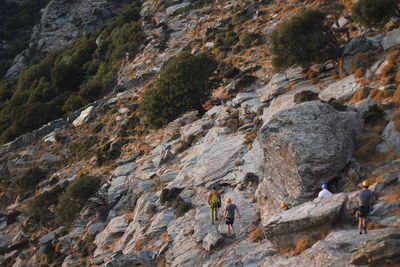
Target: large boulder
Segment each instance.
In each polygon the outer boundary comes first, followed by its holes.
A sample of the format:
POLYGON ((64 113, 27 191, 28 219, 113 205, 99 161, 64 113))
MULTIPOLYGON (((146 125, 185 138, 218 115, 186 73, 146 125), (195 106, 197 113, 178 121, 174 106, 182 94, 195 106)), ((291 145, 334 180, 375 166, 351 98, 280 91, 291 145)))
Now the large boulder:
POLYGON ((261 215, 264 220, 277 209, 279 201, 296 205, 312 199, 316 194, 321 184, 330 182, 333 178, 337 177, 352 158, 352 154, 355 148, 354 139, 362 130, 362 120, 356 112, 339 112, 329 105, 321 102, 309 101, 295 106, 287 110, 279 112, 273 116, 271 120, 260 129, 258 137, 264 152, 264 178, 257 190, 257 195, 261 211, 261 215))
POLYGON ((293 249, 296 245, 297 240, 305 236, 309 239, 309 242, 320 240, 321 235, 326 234, 332 230, 332 226, 341 219, 341 214, 346 209, 343 209, 347 199, 347 195, 342 193, 343 194, 335 194, 329 197, 321 198, 317 198, 312 201, 304 203, 289 210, 272 216, 266 223, 266 230, 268 239, 279 249, 293 249))

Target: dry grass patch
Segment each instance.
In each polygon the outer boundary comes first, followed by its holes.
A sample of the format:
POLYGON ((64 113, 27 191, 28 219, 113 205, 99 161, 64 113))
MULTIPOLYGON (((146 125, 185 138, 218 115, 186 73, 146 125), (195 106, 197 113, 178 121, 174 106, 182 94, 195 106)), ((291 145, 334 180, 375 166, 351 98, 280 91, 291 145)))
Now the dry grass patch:
POLYGON ((382 225, 377 223, 369 222, 367 226, 367 229, 370 230, 380 229, 384 227, 382 225))
POLYGON ((377 101, 382 102, 386 100, 391 100, 394 95, 394 92, 390 90, 385 90, 373 89, 372 91, 371 89, 370 96, 371 98, 377 101))
POLYGON ((389 55, 387 59, 387 63, 383 68, 381 72, 380 79, 383 84, 388 84, 392 83, 396 80, 397 74, 397 66, 400 62, 400 49, 394 49, 389 55))
POLYGON ((360 102, 361 100, 366 98, 367 96, 368 98, 368 93, 369 93, 363 86, 362 88, 358 90, 348 102, 350 104, 352 104, 360 102))
POLYGON ((395 92, 394 93, 393 98, 392 96, 392 101, 399 103, 400 103, 400 82, 397 83, 399 83, 397 87, 395 92))
POLYGON ((250 231, 249 235, 248 233, 248 238, 249 238, 254 242, 258 242, 265 238, 265 234, 263 230, 263 229, 260 228, 254 225, 250 225, 249 229, 250 231))
POLYGON ((141 250, 150 242, 152 238, 150 237, 143 237, 139 239, 134 243, 134 244, 132 248, 132 250, 137 251, 141 250))
POLYGON ((312 246, 312 243, 310 239, 310 236, 305 235, 297 240, 296 246, 294 252, 293 250, 292 256, 296 256, 300 254, 304 251, 312 246))
POLYGON ((394 192, 388 194, 384 197, 384 201, 387 202, 391 203, 396 202, 400 202, 400 187, 398 186, 394 192))
POLYGON ((361 141, 362 145, 356 150, 355 154, 356 158, 360 160, 365 162, 370 160, 371 155, 378 152, 375 151, 376 145, 380 144, 382 141, 382 139, 380 135, 375 133, 371 133, 363 137, 361 141))

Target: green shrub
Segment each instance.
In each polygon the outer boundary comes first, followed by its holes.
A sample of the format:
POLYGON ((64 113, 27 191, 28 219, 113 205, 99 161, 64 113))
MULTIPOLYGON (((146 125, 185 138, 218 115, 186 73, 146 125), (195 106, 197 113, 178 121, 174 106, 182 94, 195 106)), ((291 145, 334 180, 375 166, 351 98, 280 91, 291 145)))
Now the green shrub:
POLYGON ((18 181, 17 183, 20 188, 24 191, 32 191, 36 188, 35 187, 42 179, 46 177, 46 172, 42 169, 38 167, 33 167, 26 171, 18 181))
POLYGON ((49 223, 52 218, 53 220, 54 214, 50 211, 49 207, 55 204, 57 200, 58 196, 62 191, 62 187, 57 187, 51 190, 46 191, 28 201, 27 205, 24 211, 25 216, 27 216, 30 220, 32 222, 40 224, 44 224, 49 223))
POLYGON ((212 74, 217 67, 217 63, 213 57, 209 55, 201 53, 196 55, 192 55, 187 52, 183 52, 170 61, 167 65, 161 72, 155 88, 146 92, 143 97, 142 108, 146 117, 148 124, 153 127, 159 127, 175 119, 184 112, 192 109, 203 110, 202 105, 210 94, 209 79, 212 74))
POLYGON ((384 122, 385 120, 385 112, 377 105, 371 105, 368 110, 363 113, 362 116, 366 124, 372 124, 372 125, 380 122, 384 122))
POLYGON ((315 61, 323 61, 327 59, 338 55, 337 48, 337 42, 329 28, 324 25, 324 21, 325 15, 317 10, 307 10, 283 23, 279 27, 271 36, 272 48, 274 55, 272 62, 273 66, 278 69, 294 64, 305 65, 315 61))
POLYGON ((390 17, 395 16, 399 16, 400 14, 398 7, 397 9, 398 0, 360 0, 352 7, 352 16, 354 20, 369 28, 383 26, 387 22, 390 17))
POLYGON ((81 176, 73 181, 71 184, 69 184, 64 192, 60 197, 57 205, 55 209, 56 221, 58 223, 68 225, 72 223, 75 218, 76 214, 80 211, 89 198, 99 189, 101 183, 101 179, 97 177, 91 176, 81 176))
POLYGON ((11 1, 4 1, 0 1, 0 40, 4 41, 9 45, 3 47, 0 50, 0 77, 3 76, 11 65, 15 57, 28 46, 32 29, 32 25, 36 25, 40 20, 40 9, 46 6, 50 0, 11 1))

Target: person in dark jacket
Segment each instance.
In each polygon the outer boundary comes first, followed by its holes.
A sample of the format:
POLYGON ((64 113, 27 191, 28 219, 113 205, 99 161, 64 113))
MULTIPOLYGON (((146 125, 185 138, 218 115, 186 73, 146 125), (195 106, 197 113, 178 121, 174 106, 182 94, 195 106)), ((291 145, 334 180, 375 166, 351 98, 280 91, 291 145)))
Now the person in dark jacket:
POLYGON ((226 222, 227 227, 228 235, 231 235, 231 230, 233 234, 235 234, 233 226, 235 215, 235 210, 237 213, 239 218, 240 218, 240 214, 238 209, 236 205, 232 203, 232 199, 231 198, 227 198, 226 201, 228 205, 226 206, 225 210, 224 215, 226 222))

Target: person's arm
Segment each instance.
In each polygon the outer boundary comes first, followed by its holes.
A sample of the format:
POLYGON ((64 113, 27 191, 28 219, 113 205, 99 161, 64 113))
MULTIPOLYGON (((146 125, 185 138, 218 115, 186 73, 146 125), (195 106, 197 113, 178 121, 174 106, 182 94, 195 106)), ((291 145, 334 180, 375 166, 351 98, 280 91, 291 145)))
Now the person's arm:
POLYGON ((318 195, 318 198, 322 197, 322 192, 324 191, 320 191, 318 195))
POLYGON ((351 195, 350 194, 350 199, 355 198, 358 196, 358 190, 357 192, 351 195))
POLYGON ((211 192, 208 196, 208 203, 210 204, 212 198, 212 194, 211 192))
POLYGON ((238 213, 238 217, 241 218, 241 216, 239 212, 239 209, 237 207, 235 208, 237 213, 238 213))
POLYGON ((226 218, 227 212, 227 210, 225 208, 224 215, 223 214, 224 218, 226 218))

